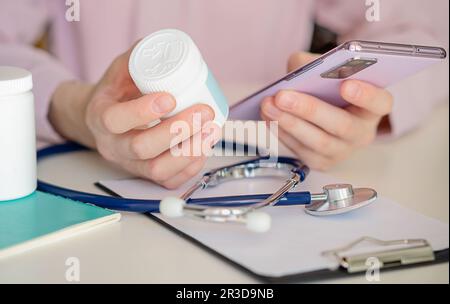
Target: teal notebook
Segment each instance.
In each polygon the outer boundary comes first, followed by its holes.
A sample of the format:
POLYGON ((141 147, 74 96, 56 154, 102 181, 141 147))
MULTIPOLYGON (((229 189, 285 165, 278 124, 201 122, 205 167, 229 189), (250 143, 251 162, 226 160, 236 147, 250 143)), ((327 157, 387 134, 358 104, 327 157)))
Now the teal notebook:
POLYGON ((24 198, 11 201, 0 201, 0 258, 25 251, 43 245, 88 231, 96 227, 102 226, 108 223, 116 222, 120 220, 120 213, 118 213, 90 205, 37 191, 32 194, 24 198))

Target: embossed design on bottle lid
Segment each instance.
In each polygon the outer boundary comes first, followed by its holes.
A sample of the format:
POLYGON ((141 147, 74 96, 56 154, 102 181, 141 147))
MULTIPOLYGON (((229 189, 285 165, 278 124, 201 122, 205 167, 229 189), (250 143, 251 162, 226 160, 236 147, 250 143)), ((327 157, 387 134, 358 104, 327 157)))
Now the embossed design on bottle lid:
POLYGON ((156 32, 148 36, 138 43, 131 53, 129 64, 129 70, 131 76, 141 92, 146 93, 165 91, 174 94, 183 90, 188 86, 190 80, 197 79, 201 75, 206 79, 206 70, 204 62, 198 49, 190 37, 183 32, 175 29, 164 29, 156 32))
POLYGON ((154 36, 143 44, 138 55, 137 68, 142 70, 140 72, 148 78, 156 78, 163 77, 175 69, 180 62, 182 60, 186 50, 186 43, 171 33, 163 33, 154 36))

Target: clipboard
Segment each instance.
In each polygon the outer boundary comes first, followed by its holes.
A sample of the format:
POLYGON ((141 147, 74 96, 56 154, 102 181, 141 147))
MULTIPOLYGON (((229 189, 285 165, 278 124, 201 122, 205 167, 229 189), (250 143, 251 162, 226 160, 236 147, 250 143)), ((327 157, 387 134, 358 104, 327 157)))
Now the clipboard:
MULTIPOLYGON (((308 282, 359 275, 368 268, 365 264, 367 257, 376 257, 381 263, 380 271, 390 270, 435 264, 449 261, 448 242, 448 233, 444 235, 444 230, 448 232, 448 227, 442 227, 440 223, 437 229, 431 228, 436 220, 420 215, 423 220, 418 222, 409 220, 409 224, 414 223, 413 227, 407 225, 394 233, 383 234, 378 226, 381 220, 385 223, 391 222, 390 228, 400 220, 408 220, 407 209, 387 199, 380 198, 375 204, 354 213, 326 219, 326 229, 340 229, 345 236, 330 243, 326 240, 315 244, 299 239, 301 251, 296 247, 276 247, 293 240, 288 236, 283 240, 278 233, 290 228, 299 229, 298 226, 292 226, 292 220, 301 224, 304 230, 317 229, 318 220, 297 209, 291 211, 285 207, 277 207, 267 210, 272 213, 274 234, 268 239, 248 235, 245 239, 245 228, 232 225, 226 228, 194 220, 190 223, 163 218, 159 215, 147 214, 145 215, 173 232, 256 279, 261 282, 271 283, 308 282), (241 253, 240 246, 257 246, 264 242, 276 250, 257 257, 259 251, 254 250, 238 256, 229 250, 205 237, 206 235, 219 240, 227 240, 226 244, 235 248, 241 253), (360 255, 348 256, 341 254, 346 249, 357 245, 362 242, 371 242, 378 246, 377 250, 360 255), (327 254, 335 259, 339 256, 341 260, 332 262, 333 268, 321 263, 313 267, 314 261, 309 260, 312 254, 307 254, 302 246, 311 246, 314 256, 323 259, 319 253, 327 254), (248 260, 249 256, 269 265, 274 265, 277 270, 272 272, 263 267, 252 265, 248 260), (288 260, 294 255, 298 253, 300 258, 307 259, 308 267, 302 268, 288 260), (371 227, 349 234, 349 227, 354 230, 355 225, 365 224, 371 227), (373 222, 380 212, 386 216, 373 222), (429 233, 421 233, 424 228, 434 231, 429 233), (277 261, 284 261, 284 265, 276 265, 277 261), (400 209, 407 214, 395 213, 400 209), (436 237, 446 242, 436 242, 436 237), (393 252, 389 245, 396 245, 393 252), (239 236, 237 240, 233 239, 234 235, 239 236), (286 252, 288 256, 279 253, 286 252), (386 204, 382 208, 379 204, 386 204), (267 254, 273 255, 269 259, 267 254), (413 238, 423 238, 418 240, 413 238)), ((102 181, 96 185, 113 196, 137 198, 153 197, 155 188, 145 182, 128 188, 129 184, 124 186, 122 181, 102 181), (146 191, 139 193, 139 189, 146 191)), ((310 174, 308 188, 324 181, 321 173, 310 174)), ((221 191, 237 190, 236 184, 228 184, 221 191)), ((272 191, 267 188, 270 181, 261 184, 265 191, 272 191)), ((267 250, 267 247, 254 247, 258 250, 267 250)), ((320 237, 320 232, 315 230, 316 235, 320 237)))
MULTIPOLYGON (((448 262, 449 260, 449 249, 434 251, 425 239, 385 240, 380 240, 370 237, 363 237, 343 247, 330 250, 324 254, 334 255, 340 259, 340 267, 334 270, 325 269, 309 272, 292 274, 283 276, 266 276, 256 273, 208 246, 150 213, 145 213, 146 216, 183 238, 189 241, 215 256, 225 261, 237 269, 246 273, 263 283, 298 283, 340 278, 360 275, 369 269, 364 262, 370 257, 375 257, 382 263, 379 271, 388 271, 433 265, 448 262), (400 248, 393 250, 380 251, 361 254, 353 256, 340 256, 338 253, 349 247, 353 247, 363 241, 369 241, 377 243, 384 246, 401 243, 414 246, 407 248, 400 248)), ((109 189, 99 185, 103 190, 108 189, 108 193, 119 196, 109 189)))

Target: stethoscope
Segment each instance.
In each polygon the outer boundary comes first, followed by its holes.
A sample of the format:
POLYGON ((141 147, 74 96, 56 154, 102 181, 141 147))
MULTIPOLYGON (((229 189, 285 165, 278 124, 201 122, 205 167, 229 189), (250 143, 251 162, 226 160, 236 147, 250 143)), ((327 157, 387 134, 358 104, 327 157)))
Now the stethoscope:
MULTIPOLYGON (((162 200, 131 199, 93 194, 61 187, 38 180, 38 190, 112 210, 146 213, 160 212, 167 217, 179 217, 184 215, 195 218, 215 222, 234 222, 246 224, 247 228, 256 232, 263 232, 270 229, 271 220, 268 214, 260 211, 263 207, 272 206, 305 205, 305 213, 316 216, 334 215, 349 212, 372 203, 377 197, 376 191, 369 188, 354 188, 348 184, 336 184, 324 186, 323 193, 315 194, 308 192, 290 192, 299 184, 304 181, 309 173, 309 168, 297 159, 286 157, 270 158, 260 157, 251 160, 215 169, 203 175, 201 179, 197 182, 178 198, 174 197, 168 197, 162 200), (219 197, 199 198, 190 198, 198 190, 216 186, 226 181, 262 177, 287 177, 285 184, 272 194, 261 194, 219 197)), ((78 151, 87 149, 74 143, 68 143, 49 147, 39 150, 37 155, 38 161, 44 158, 60 154, 78 151)), ((236 149, 236 145, 232 146, 236 149)))

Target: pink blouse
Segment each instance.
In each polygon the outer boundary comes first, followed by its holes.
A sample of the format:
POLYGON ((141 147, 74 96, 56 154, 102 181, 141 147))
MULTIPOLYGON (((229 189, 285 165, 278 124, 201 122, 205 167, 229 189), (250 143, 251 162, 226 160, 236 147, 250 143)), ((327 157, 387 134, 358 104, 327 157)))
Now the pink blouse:
MULTIPOLYGON (((285 74, 288 56, 295 51, 307 50, 311 42, 312 32, 314 22, 331 29, 339 35, 339 41, 358 39, 443 46, 448 49, 448 21, 449 1, 402 0, 380 1, 380 22, 370 22, 366 20, 366 0, 226 0, 94 0, 80 0, 80 22, 70 22, 66 21, 67 1, 43 0, 0 0, 0 65, 12 65, 26 68, 33 73, 36 108, 38 137, 41 141, 56 142, 60 139, 47 120, 49 100, 57 85, 65 80, 76 79, 93 82, 97 81, 114 58, 129 48, 137 39, 161 28, 178 28, 190 34, 197 43, 210 67, 226 93, 234 99, 244 97, 259 87, 285 74), (33 44, 47 29, 49 33, 50 54, 34 48, 33 44), (231 89, 236 86, 248 88, 238 96, 232 96, 231 89)), ((390 88, 396 100, 391 117, 392 135, 398 136, 418 125, 437 102, 445 100, 448 95, 448 60, 390 88)))

